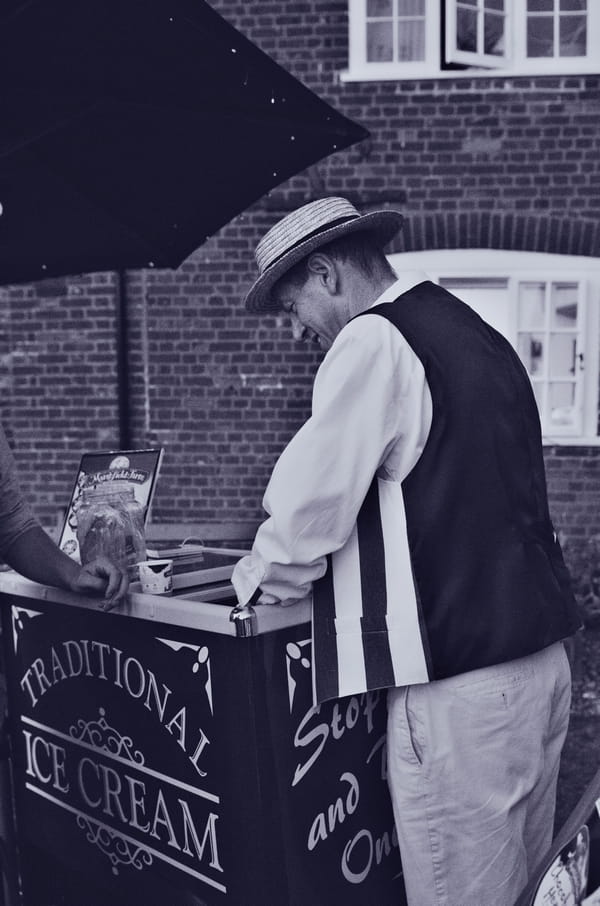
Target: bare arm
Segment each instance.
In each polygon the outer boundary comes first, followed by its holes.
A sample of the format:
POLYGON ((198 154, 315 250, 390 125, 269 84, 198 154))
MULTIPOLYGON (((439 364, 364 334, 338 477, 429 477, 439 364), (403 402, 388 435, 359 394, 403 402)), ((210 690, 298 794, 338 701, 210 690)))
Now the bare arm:
POLYGON ((32 580, 78 593, 103 595, 102 607, 107 610, 122 601, 128 588, 128 578, 125 573, 104 557, 98 558, 82 567, 61 551, 58 547, 40 526, 33 526, 19 536, 10 546, 5 554, 6 562, 19 573, 32 580))

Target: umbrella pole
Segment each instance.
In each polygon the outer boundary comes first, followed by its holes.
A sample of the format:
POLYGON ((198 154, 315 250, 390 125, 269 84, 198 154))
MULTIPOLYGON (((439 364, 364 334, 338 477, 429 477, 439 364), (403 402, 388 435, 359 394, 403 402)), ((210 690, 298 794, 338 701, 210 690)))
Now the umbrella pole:
POLYGON ((129 364, 129 319, 127 285, 127 274, 125 270, 118 270, 117 275, 116 314, 115 320, 116 334, 116 362, 117 382, 119 449, 124 450, 131 449, 130 401, 129 386, 130 381, 129 364))

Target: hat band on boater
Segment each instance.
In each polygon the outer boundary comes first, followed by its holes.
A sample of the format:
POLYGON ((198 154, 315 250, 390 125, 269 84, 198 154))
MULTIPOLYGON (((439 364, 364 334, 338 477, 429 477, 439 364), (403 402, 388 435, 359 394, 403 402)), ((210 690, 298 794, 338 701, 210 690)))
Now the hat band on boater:
POLYGON ((303 235, 300 239, 288 246, 264 266, 262 273, 266 273, 269 269, 279 261, 292 250, 300 247, 303 243, 320 234, 345 223, 360 219, 360 215, 350 215, 326 223, 318 227, 310 233, 303 235))

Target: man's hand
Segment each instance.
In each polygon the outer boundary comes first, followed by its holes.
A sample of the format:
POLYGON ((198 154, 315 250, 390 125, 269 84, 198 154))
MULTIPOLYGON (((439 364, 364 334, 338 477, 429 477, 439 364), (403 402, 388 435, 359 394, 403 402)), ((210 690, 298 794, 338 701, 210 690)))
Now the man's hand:
POLYGON ((122 602, 128 589, 129 581, 127 573, 104 557, 98 557, 81 567, 79 572, 75 574, 70 584, 72 592, 87 594, 103 594, 103 599, 100 604, 101 609, 108 611, 122 602))

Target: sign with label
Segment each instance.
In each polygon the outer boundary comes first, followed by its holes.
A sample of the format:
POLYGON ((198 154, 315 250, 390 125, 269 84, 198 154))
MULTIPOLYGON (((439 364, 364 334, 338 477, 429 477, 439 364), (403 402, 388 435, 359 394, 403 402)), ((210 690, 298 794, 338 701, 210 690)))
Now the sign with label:
POLYGON ((385 774, 385 700, 374 692, 312 707, 310 626, 294 626, 263 636, 243 639, 62 605, 3 596, 18 836, 25 893, 39 903, 49 878, 39 867, 49 858, 64 886, 61 902, 73 906, 143 902, 145 906, 262 906, 266 903, 361 906, 366 902, 395 906, 405 903, 399 856, 385 774))
POLYGON ((133 489, 135 499, 143 508, 145 522, 148 517, 163 453, 162 449, 148 449, 105 452, 85 453, 81 458, 77 474, 59 540, 59 548, 76 560, 80 560, 79 542, 77 536, 77 512, 81 502, 83 490, 87 488, 112 487, 125 487, 133 489))
POLYGON ((600 770, 591 782, 554 841, 548 853, 517 902, 516 906, 600 906, 600 770))
POLYGON ((584 824, 569 842, 560 851, 542 877, 535 895, 533 906, 552 906, 559 903, 577 906, 582 903, 588 880, 590 839, 588 827, 584 824))
POLYGON ((12 655, 8 664, 19 836, 79 871, 84 866, 88 879, 108 889, 144 891, 141 902, 178 904, 177 890, 191 885, 223 895, 227 892, 223 837, 222 775, 218 763, 219 735, 212 690, 212 649, 203 633, 187 639, 174 627, 154 626, 113 616, 103 621, 100 614, 54 604, 45 610, 14 604, 8 612, 12 655))

